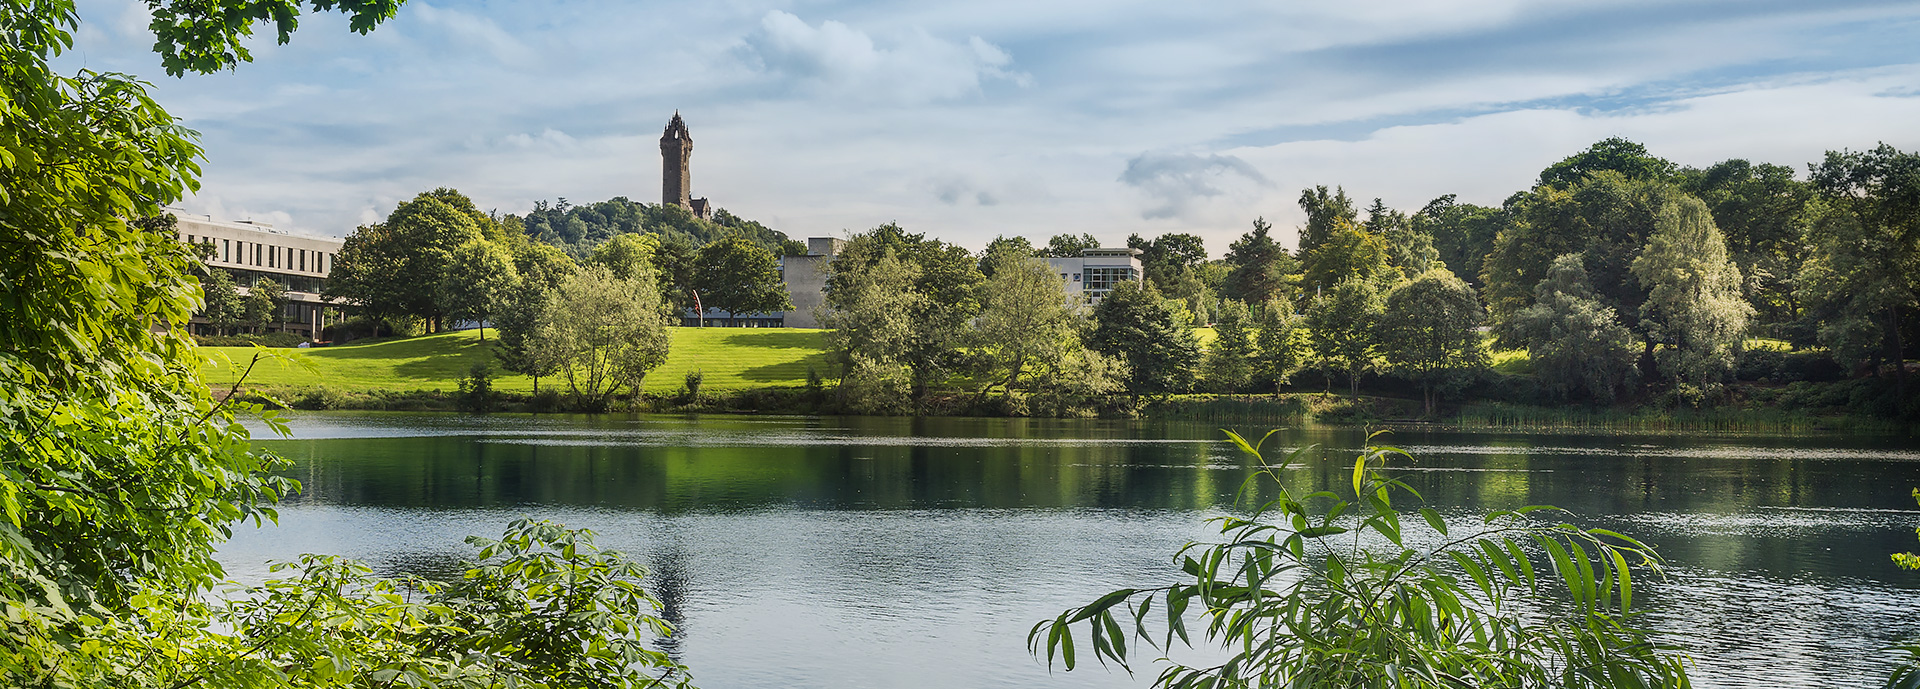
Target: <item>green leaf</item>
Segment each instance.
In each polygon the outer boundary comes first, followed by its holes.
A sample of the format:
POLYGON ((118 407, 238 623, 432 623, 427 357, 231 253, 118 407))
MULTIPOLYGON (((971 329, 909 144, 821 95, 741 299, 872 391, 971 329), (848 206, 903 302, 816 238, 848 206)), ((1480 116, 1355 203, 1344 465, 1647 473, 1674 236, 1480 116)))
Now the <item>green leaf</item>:
POLYGON ((1443 537, 1448 535, 1448 531, 1445 522, 1441 517, 1438 512, 1430 508, 1420 508, 1420 513, 1429 525, 1443 537))

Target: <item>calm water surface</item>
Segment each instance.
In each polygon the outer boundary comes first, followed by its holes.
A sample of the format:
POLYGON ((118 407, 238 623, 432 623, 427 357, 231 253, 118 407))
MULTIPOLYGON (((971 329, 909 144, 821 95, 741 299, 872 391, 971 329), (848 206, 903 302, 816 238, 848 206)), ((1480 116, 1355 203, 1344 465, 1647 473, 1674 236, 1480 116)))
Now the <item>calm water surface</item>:
MULTIPOLYGON (((497 535, 507 521, 525 515, 587 527, 652 570, 648 581, 682 631, 671 648, 706 689, 761 687, 1134 687, 1147 685, 1157 668, 1133 678, 1095 666, 1053 674, 1026 653, 1024 635, 1033 622, 1120 586, 1166 583, 1178 575, 1170 557, 1183 543, 1210 537, 1205 518, 1224 513, 1249 470, 1211 426, 1021 420, 714 417, 554 418, 304 413, 293 421, 294 438, 266 443, 290 458, 307 491, 281 508, 281 527, 242 528, 220 554, 235 579, 257 582, 270 562, 311 551, 365 559, 382 572, 447 573, 469 554, 464 536, 497 535)), ((1654 624, 1694 651, 1696 684, 1703 687, 1852 687, 1879 683, 1890 661, 1880 648, 1920 633, 1920 574, 1898 572, 1886 554, 1914 549, 1920 515, 1908 491, 1920 483, 1920 449, 1912 441, 1862 438, 1655 438, 1401 432, 1391 439, 1419 458, 1405 474, 1435 508, 1464 523, 1487 510, 1545 503, 1569 508, 1585 522, 1631 533, 1657 544, 1673 565, 1670 580, 1641 585, 1654 624)), ((1339 485, 1364 437, 1355 432, 1291 431, 1275 437, 1279 445, 1328 447, 1328 457, 1288 474, 1298 488, 1339 485)))

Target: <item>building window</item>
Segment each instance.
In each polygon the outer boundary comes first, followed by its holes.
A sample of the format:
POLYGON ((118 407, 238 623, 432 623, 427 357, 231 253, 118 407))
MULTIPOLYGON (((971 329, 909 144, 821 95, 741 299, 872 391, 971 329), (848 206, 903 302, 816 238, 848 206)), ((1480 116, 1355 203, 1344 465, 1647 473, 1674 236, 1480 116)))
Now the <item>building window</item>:
POLYGON ((232 257, 231 244, 230 240, 222 239, 221 242, 222 246, 222 250, 221 254, 223 262, 233 262, 232 257))
POLYGON ((268 260, 267 267, 277 267, 277 257, 278 247, 270 247, 268 253, 268 260))
POLYGON ((299 270, 304 271, 306 270, 307 258, 307 252, 300 249, 298 259, 299 270))
POLYGON ((261 250, 261 246, 258 242, 253 245, 253 257, 252 264, 256 266, 260 266, 262 259, 261 250))
POLYGON ((1137 281, 1139 277, 1137 271, 1131 267, 1093 267, 1085 269, 1086 278, 1085 287, 1090 292, 1103 293, 1111 289, 1121 281, 1137 281))
POLYGON ((1071 279, 1075 282, 1080 282, 1082 279, 1082 274, 1078 273, 1074 273, 1071 279))

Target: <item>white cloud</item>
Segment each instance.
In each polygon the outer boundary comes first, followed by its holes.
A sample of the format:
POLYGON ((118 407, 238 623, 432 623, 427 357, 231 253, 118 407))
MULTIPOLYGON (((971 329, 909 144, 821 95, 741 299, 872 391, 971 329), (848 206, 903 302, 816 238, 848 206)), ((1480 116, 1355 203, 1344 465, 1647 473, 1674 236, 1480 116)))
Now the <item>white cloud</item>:
POLYGON ((458 42, 482 49, 503 65, 518 67, 535 58, 536 54, 489 19, 456 10, 435 7, 422 2, 409 4, 411 15, 426 25, 436 27, 444 31, 447 36, 458 42))
POLYGON ((1240 158, 1229 155, 1212 155, 1144 153, 1128 161, 1125 171, 1119 177, 1119 182, 1145 192, 1152 200, 1152 205, 1141 213, 1143 218, 1153 220, 1188 216, 1201 201, 1228 194, 1228 187, 1244 187, 1247 182, 1257 187, 1270 186, 1270 181, 1257 169, 1240 158))
POLYGON ((743 39, 746 56, 768 75, 797 82, 829 96, 917 103, 957 98, 978 93, 984 81, 998 79, 1022 85, 1031 84, 1031 76, 1011 70, 1012 56, 1005 50, 975 35, 960 43, 944 40, 916 27, 880 45, 870 35, 841 22, 825 20, 816 27, 790 13, 773 9, 762 16, 759 28, 743 39))

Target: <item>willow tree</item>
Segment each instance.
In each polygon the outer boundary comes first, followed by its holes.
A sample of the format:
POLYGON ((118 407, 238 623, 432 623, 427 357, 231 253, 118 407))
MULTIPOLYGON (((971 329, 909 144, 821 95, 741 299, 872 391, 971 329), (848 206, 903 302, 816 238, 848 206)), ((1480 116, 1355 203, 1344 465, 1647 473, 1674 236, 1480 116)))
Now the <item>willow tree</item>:
POLYGON ((1533 303, 1512 317, 1510 327, 1526 346, 1537 377, 1550 392, 1563 399, 1584 395, 1598 402, 1612 402, 1621 390, 1639 379, 1636 361, 1642 345, 1620 321, 1613 308, 1600 301, 1591 286, 1580 254, 1566 254, 1553 260, 1544 279, 1535 287, 1533 303))
POLYGON ((1661 373, 1679 383, 1707 390, 1714 388, 1730 374, 1754 310, 1743 297, 1739 269, 1730 261, 1725 240, 1704 203, 1690 196, 1677 196, 1659 210, 1648 245, 1632 263, 1631 272, 1649 294, 1642 308, 1642 320, 1649 337, 1661 346, 1654 353, 1661 373))

